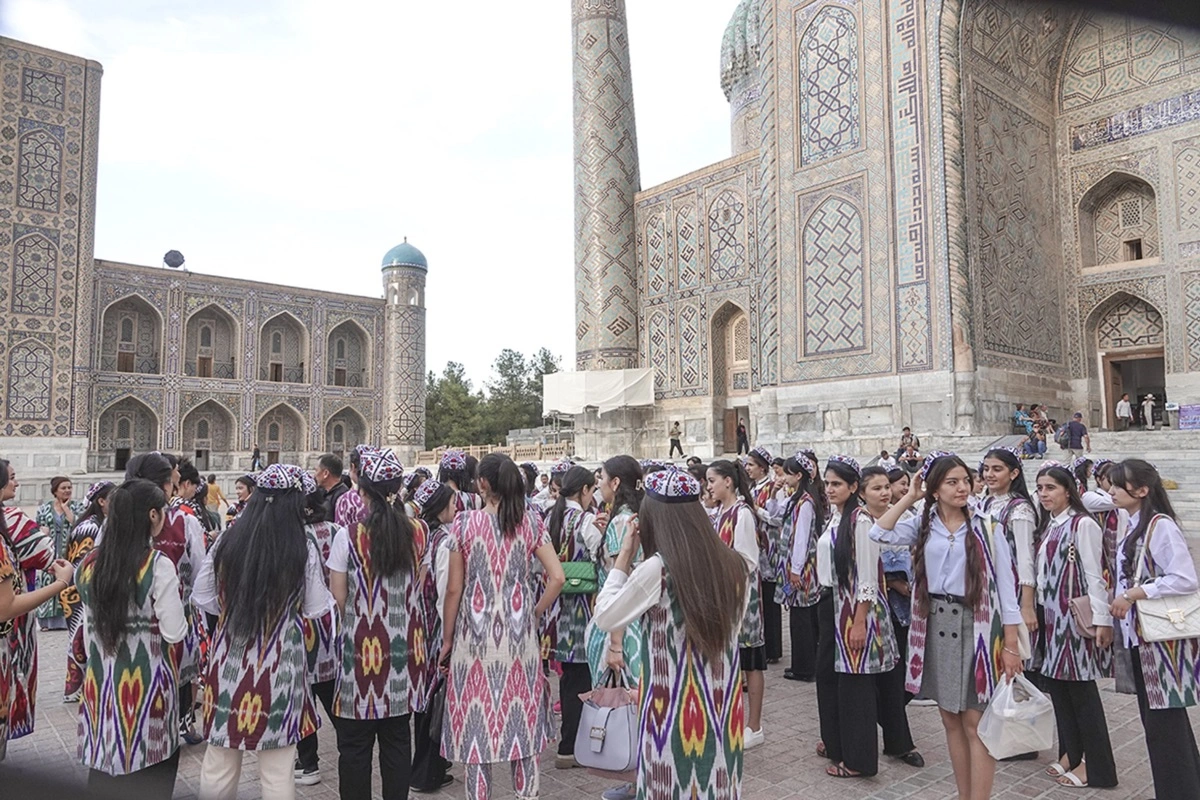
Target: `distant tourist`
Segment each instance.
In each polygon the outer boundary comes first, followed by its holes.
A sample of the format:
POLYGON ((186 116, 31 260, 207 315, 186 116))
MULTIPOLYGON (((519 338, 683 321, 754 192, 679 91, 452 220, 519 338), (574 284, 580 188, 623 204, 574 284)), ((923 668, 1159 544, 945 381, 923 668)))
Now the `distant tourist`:
POLYGON ((1147 394, 1141 405, 1143 419, 1143 423, 1145 430, 1155 430, 1154 419, 1154 413, 1155 399, 1153 394, 1147 394))
MULTIPOLYGON (((73 498, 73 485, 68 477, 58 476, 51 479, 51 497, 38 508, 35 519, 52 543, 54 558, 65 558, 68 538, 78 519, 86 509, 85 503, 73 498)), ((56 596, 38 608, 36 615, 41 630, 65 630, 67 626, 61 598, 56 596)), ((54 579, 48 572, 38 574, 38 586, 49 585, 54 579)))
POLYGON ((895 456, 900 459, 910 445, 914 451, 919 451, 920 447, 920 438, 913 434, 910 427, 906 426, 902 428, 902 433, 898 447, 895 451, 895 456))
POLYGON ((878 466, 889 471, 896 468, 898 465, 898 461, 886 450, 882 450, 877 465, 878 466))
POLYGON ((1013 415, 1014 426, 1022 428, 1030 435, 1033 431, 1033 421, 1029 412, 1025 410, 1025 404, 1018 403, 1013 415))
POLYGON ((338 499, 350 489, 341 481, 344 465, 342 460, 338 455, 331 453, 326 453, 319 459, 317 468, 313 476, 317 485, 323 492, 324 515, 322 519, 334 521, 338 499))
POLYGON ((255 472, 259 471, 263 468, 261 453, 258 445, 255 443, 251 456, 251 464, 250 471, 255 472))
POLYGON ((1123 393, 1116 406, 1116 423, 1118 431, 1127 431, 1133 420, 1133 413, 1128 393, 1123 393))
POLYGON ((908 444, 899 458, 899 462, 902 468, 911 473, 920 468, 923 462, 923 457, 913 444, 908 444))
POLYGON ((674 458, 677 450, 681 458, 684 454, 681 444, 681 436, 682 434, 680 425, 677 421, 672 423, 669 433, 670 449, 669 458, 674 458))
POLYGON ((1067 449, 1070 459, 1074 459, 1082 455, 1085 447, 1087 452, 1091 453, 1090 438, 1086 425, 1082 422, 1082 413, 1076 412, 1066 426, 1067 449))
POLYGON ((745 420, 740 420, 737 429, 737 455, 748 454, 750 450, 748 438, 748 433, 745 420))
POLYGON ((215 530, 219 531, 221 527, 220 512, 221 505, 229 506, 227 499, 216 482, 216 474, 210 474, 207 476, 208 488, 205 501, 207 512, 213 524, 215 530))

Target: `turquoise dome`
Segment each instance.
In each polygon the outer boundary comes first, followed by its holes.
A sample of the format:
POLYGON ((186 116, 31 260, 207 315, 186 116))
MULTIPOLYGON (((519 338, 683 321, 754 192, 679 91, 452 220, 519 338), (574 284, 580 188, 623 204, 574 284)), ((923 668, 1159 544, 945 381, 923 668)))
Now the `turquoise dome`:
POLYGON ((384 257, 382 263, 382 268, 386 269, 399 266, 416 267, 427 270, 428 266, 427 259, 421 251, 407 242, 407 237, 404 242, 392 248, 384 257))
POLYGON ((756 72, 758 66, 760 21, 758 0, 740 0, 729 22, 723 37, 721 52, 721 85, 727 99, 731 99, 735 86, 756 72))

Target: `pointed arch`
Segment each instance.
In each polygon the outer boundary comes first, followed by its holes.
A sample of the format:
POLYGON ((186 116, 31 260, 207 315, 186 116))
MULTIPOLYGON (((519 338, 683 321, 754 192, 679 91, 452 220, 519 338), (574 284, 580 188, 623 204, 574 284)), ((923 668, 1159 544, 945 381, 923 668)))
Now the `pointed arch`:
POLYGON ((100 360, 101 370, 105 371, 144 374, 162 374, 163 316, 146 298, 136 293, 130 293, 108 304, 101 315, 100 360))
POLYGON ((1082 266, 1086 267, 1156 258, 1161 255, 1161 241, 1156 192, 1148 180, 1130 171, 1113 170, 1099 180, 1081 196, 1078 209, 1082 266))
POLYGON ((268 461, 272 458, 283 461, 295 462, 307 448, 307 438, 305 434, 307 428, 305 416, 287 402, 279 402, 260 416, 257 427, 258 441, 262 450, 268 453, 268 461))
POLYGON ((56 126, 38 127, 22 136, 19 140, 17 202, 19 206, 37 211, 59 212, 60 202, 62 161, 63 157, 61 140, 53 134, 63 135, 63 128, 56 126))
POLYGON ((49 315, 55 313, 59 255, 57 245, 41 233, 32 233, 18 239, 14 246, 14 254, 12 294, 12 309, 14 313, 49 315))
POLYGON ((334 327, 328 335, 326 351, 326 384, 356 387, 370 387, 371 370, 371 338, 367 331, 354 319, 346 319, 334 327))
POLYGON ((131 395, 125 395, 108 404, 100 413, 97 420, 97 439, 100 451, 122 450, 130 454, 149 452, 159 447, 159 418, 152 408, 140 399, 131 395))
POLYGON ((233 315, 226 309, 216 303, 209 303, 189 315, 185 324, 184 347, 185 374, 196 377, 234 379, 238 377, 236 356, 239 349, 239 326, 233 315))
POLYGON ((259 347, 260 360, 258 380, 289 383, 305 383, 309 349, 308 344, 308 329, 301 320, 288 311, 281 311, 268 319, 260 328, 259 347), (278 351, 272 347, 273 342, 279 342, 278 351))
POLYGON ((50 348, 41 342, 31 339, 20 342, 11 348, 8 355, 7 417, 17 420, 48 420, 51 416, 53 354, 50 348))
POLYGON ((208 450, 218 453, 228 453, 234 449, 234 436, 237 426, 235 417, 227 408, 213 399, 209 399, 197 405, 185 414, 182 421, 182 434, 185 452, 200 450, 208 450), (204 427, 208 429, 204 437, 204 427))
POLYGON ((359 444, 364 443, 367 432, 367 425, 365 420, 357 410, 349 406, 343 406, 328 417, 325 427, 325 450, 343 456, 359 444))

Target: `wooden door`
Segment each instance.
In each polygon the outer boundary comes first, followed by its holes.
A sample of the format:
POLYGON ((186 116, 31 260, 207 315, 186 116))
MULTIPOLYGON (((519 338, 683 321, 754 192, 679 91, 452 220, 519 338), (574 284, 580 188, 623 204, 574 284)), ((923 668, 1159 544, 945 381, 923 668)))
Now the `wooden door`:
POLYGON ((211 378, 213 373, 213 360, 211 356, 199 356, 197 360, 197 377, 206 378, 211 378))
POLYGON ((737 431, 738 418, 736 409, 726 409, 724 413, 724 429, 723 433, 724 453, 732 453, 737 451, 737 431))
POLYGON ((1121 365, 1119 361, 1110 360, 1105 358, 1105 370, 1107 374, 1106 425, 1109 430, 1116 430, 1116 405, 1124 392, 1121 365))

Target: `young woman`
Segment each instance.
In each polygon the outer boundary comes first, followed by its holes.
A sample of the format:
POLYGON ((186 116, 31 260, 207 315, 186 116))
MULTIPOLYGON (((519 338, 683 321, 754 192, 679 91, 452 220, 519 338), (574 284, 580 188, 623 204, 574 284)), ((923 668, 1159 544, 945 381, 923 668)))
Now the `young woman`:
POLYGON ((166 517, 167 498, 159 486, 138 478, 112 491, 104 541, 83 559, 77 579, 83 614, 82 632, 87 659, 79 717, 79 758, 89 770, 89 788, 101 795, 170 799, 179 762, 179 718, 177 672, 170 646, 183 640, 189 631, 174 565, 167 556, 152 547, 152 541, 162 532, 166 517))
POLYGON ((416 492, 425 481, 432 479, 432 474, 427 468, 418 467, 404 479, 404 490, 403 494, 406 514, 411 518, 415 519, 421 517, 421 509, 415 498, 416 492))
POLYGON ((228 506, 228 501, 217 482, 216 474, 208 474, 207 479, 207 490, 205 500, 205 508, 212 525, 212 530, 219 532, 221 530, 220 507, 224 505, 228 506))
POLYGON ((391 449, 361 449, 357 486, 369 513, 351 532, 343 529, 336 535, 328 562, 331 592, 341 611, 342 655, 334 692, 333 715, 337 720, 339 751, 339 788, 343 800, 370 800, 373 750, 378 741, 384 800, 397 800, 408 795, 411 776, 410 714, 413 694, 425 692, 424 651, 417 649, 423 626, 419 614, 419 569, 425 537, 423 522, 406 517, 402 503, 392 503, 387 499, 399 491, 404 470, 391 449))
MULTIPOLYGON (((368 513, 361 494, 356 488, 352 489, 341 494, 336 502, 334 520, 335 524, 348 530, 357 529, 357 525, 366 519, 368 513)), ((349 472, 353 488, 359 485, 362 457, 364 453, 375 453, 379 449, 369 445, 359 444, 350 454, 350 465, 349 472)))
MULTIPOLYGON (((4 758, 8 741, 33 731, 33 702, 36 696, 36 668, 36 625, 33 612, 42 603, 65 590, 72 580, 74 569, 65 559, 49 560, 50 545, 32 520, 15 508, 4 507, 0 520, 0 762, 4 758), (33 590, 17 549, 17 544, 24 545, 27 556, 51 571, 54 581, 33 590)), ((14 497, 18 484, 14 470, 7 460, 0 459, 0 505, 14 497)))
POLYGON ((484 510, 460 512, 450 535, 451 550, 440 663, 448 663, 446 711, 443 727, 443 756, 464 764, 467 800, 488 800, 492 792, 492 763, 509 762, 516 797, 536 798, 539 787, 537 757, 550 735, 549 688, 541 670, 537 622, 558 596, 565 581, 559 560, 544 531, 539 535, 533 515, 526 510, 523 481, 519 468, 508 457, 493 452, 480 461, 478 482, 485 504, 484 510), (546 571, 545 590, 536 605, 532 602, 531 561, 534 555, 546 571))
POLYGON ((1059 466, 1043 466, 1037 476, 1037 490, 1041 508, 1037 533, 1038 542, 1037 590, 1044 617, 1041 666, 1042 686, 1054 703, 1059 745, 1059 759, 1047 771, 1063 786, 1109 788, 1117 786, 1117 776, 1104 710, 1096 683, 1097 678, 1107 677, 1111 669, 1112 620, 1108 607, 1108 592, 1101 573, 1103 532, 1081 503, 1074 475, 1059 466), (1070 601, 1087 596, 1096 630, 1094 639, 1082 636, 1072 619, 1070 601))
MULTIPOLYGON (((559 769, 577 766, 573 751, 583 704, 578 696, 593 688, 587 657, 585 635, 592 616, 593 596, 585 594, 560 595, 547 615, 552 636, 551 658, 561 665, 562 673, 559 686, 562 720, 556 764, 559 769)), ((595 562, 603 534, 596 526, 596 515, 589 510, 592 504, 596 481, 591 469, 575 466, 562 475, 562 487, 559 497, 549 515, 547 525, 551 542, 561 562, 595 562)))
POLYGON ((245 507, 255 488, 255 478, 251 475, 243 475, 235 480, 235 501, 227 505, 226 518, 226 526, 235 521, 245 507))
POLYGON ((1143 599, 1190 595, 1199 589, 1194 563, 1159 475, 1152 465, 1140 459, 1126 459, 1108 473, 1113 501, 1130 515, 1130 527, 1117 552, 1116 596, 1111 605, 1112 616, 1121 621, 1121 635, 1131 652, 1133 681, 1144 729, 1156 800, 1186 800, 1200 796, 1200 755, 1186 709, 1200 700, 1200 681, 1197 677, 1197 665, 1200 661, 1200 639, 1193 638, 1150 643, 1142 640, 1137 618, 1137 602, 1143 599))
POLYGON ((427 679, 422 682, 428 689, 423 696, 414 697, 414 739, 411 784, 411 790, 420 793, 434 792, 454 779, 447 773, 451 763, 441 755, 440 739, 434 740, 430 735, 432 720, 428 712, 428 706, 433 693, 441 679, 439 658, 443 637, 443 613, 449 577, 450 549, 450 528, 457 514, 454 491, 436 480, 427 479, 417 488, 412 499, 420 511, 420 517, 430 532, 421 567, 421 600, 420 611, 426 632, 424 665, 428 672, 427 679))
POLYGON ((596 623, 605 629, 625 629, 641 618, 648 652, 652 647, 655 657, 644 661, 642 684, 636 797, 642 800, 670 800, 681 797, 735 800, 741 796, 742 761, 742 694, 737 643, 748 583, 748 568, 740 556, 713 537, 700 502, 701 484, 685 472, 672 468, 649 475, 638 522, 624 541, 609 578, 597 599, 596 623), (647 558, 635 569, 631 565, 643 548, 647 558))
POLYGON ((908 493, 876 522, 869 534, 875 542, 914 547, 913 616, 909 642, 907 690, 938 703, 960 800, 984 800, 990 796, 996 764, 977 735, 977 724, 1001 674, 1010 681, 1021 669, 1018 634, 1021 617, 1012 576, 1015 568, 1008 547, 996 547, 982 517, 973 513, 968 506, 970 492, 967 467, 960 457, 937 451, 929 455, 908 493), (902 518, 923 494, 925 502, 921 515, 902 518))
POLYGON ((1023 473, 1019 456, 1007 448, 996 448, 987 452, 981 464, 980 473, 987 488, 987 493, 980 509, 993 522, 993 538, 1007 543, 1016 567, 1016 590, 1027 635, 1031 636, 1039 629, 1035 595, 1037 583, 1035 568, 1037 541, 1035 534, 1038 523, 1023 473))
MULTIPOLYGON (((37 523, 16 506, 7 505, 15 496, 19 484, 15 470, 8 461, 0 459, 0 504, 4 517, 6 541, 12 552, 12 562, 23 581, 24 602, 32 595, 39 598, 38 606, 62 592, 49 590, 58 583, 39 585, 39 574, 45 571, 58 574, 52 567, 56 563, 52 542, 41 530, 37 523)), ((22 611, 13 618, 9 641, 11 665, 7 740, 14 740, 31 734, 34 730, 37 694, 38 657, 35 607, 22 611)))
POLYGON ((303 471, 292 465, 272 464, 258 476, 256 489, 235 526, 220 537, 198 571, 193 600, 199 608, 218 617, 204 683, 203 716, 208 744, 200 776, 199 795, 202 800, 233 800, 237 793, 244 751, 256 751, 263 800, 290 800, 295 796, 294 761, 296 744, 320 725, 310 693, 302 619, 324 616, 332 602, 315 545, 307 537, 304 525, 303 471))
POLYGON ((178 504, 184 511, 192 514, 201 525, 204 532, 206 543, 211 541, 215 529, 209 516, 205 505, 207 497, 208 485, 202 478, 196 466, 189 460, 185 458, 181 458, 178 465, 179 477, 177 486, 178 504))
MULTIPOLYGON (((37 509, 35 520, 49 538, 53 549, 53 558, 66 558, 67 546, 71 532, 86 509, 85 503, 73 498, 73 483, 66 477, 59 476, 51 479, 51 499, 47 500, 37 509)), ((67 626, 62 598, 56 597, 38 608, 36 615, 40 630, 65 630, 67 626)), ((38 577, 38 584, 44 586, 51 582, 51 577, 43 571, 38 577)))
MULTIPOLYGON (((313 695, 320 700, 330 719, 334 719, 333 704, 336 678, 341 665, 341 655, 337 633, 339 629, 337 609, 332 604, 325 615, 315 619, 303 618, 308 675, 313 695)), ((302 477, 302 486, 305 497, 305 533, 318 554, 325 583, 328 588, 330 573, 327 564, 331 554, 334 539, 342 529, 326 518, 327 507, 324 493, 320 491, 314 478, 305 472, 302 477)), ((314 785, 321 781, 318 753, 318 739, 315 731, 297 743, 297 757, 294 774, 296 782, 301 785, 314 785)))
POLYGON ((1089 490, 1089 479, 1091 476, 1093 468, 1093 463, 1091 459, 1084 456, 1081 456, 1074 459, 1070 466, 1070 471, 1077 482, 1078 493, 1081 494, 1089 490))
POLYGON ((789 624, 791 643, 791 666, 784 671, 784 679, 810 682, 815 680, 818 620, 816 612, 821 589, 816 573, 816 545, 824 523, 824 492, 816 487, 816 463, 804 452, 798 452, 784 462, 784 479, 792 491, 784 511, 784 523, 779 544, 784 557, 775 598, 780 605, 789 609, 789 624))
MULTIPOLYGON (((99 539, 107 511, 108 498, 115 486, 111 481, 100 481, 90 486, 85 495, 86 509, 80 517, 67 542, 65 557, 77 569, 99 539)), ((87 657, 80 628, 81 619, 80 600, 77 587, 73 585, 62 596, 68 631, 68 653, 63 702, 74 702, 78 700, 84 677, 84 669, 87 657)))
POLYGON ((470 467, 468 456, 460 450, 446 450, 440 460, 438 478, 439 482, 447 485, 456 492, 456 505, 459 512, 470 510, 478 510, 480 506, 480 495, 473 493, 474 475, 470 467))
POLYGON ((761 718, 765 683, 766 657, 759 580, 760 548, 756 513, 747 475, 739 463, 726 460, 718 460, 709 465, 707 477, 709 490, 720 508, 713 524, 720 539, 744 558, 750 570, 750 581, 747 591, 748 601, 739 636, 739 656, 749 698, 746 720, 744 746, 746 750, 761 745, 765 739, 761 718))
POLYGON ((782 515, 783 505, 773 502, 782 481, 776 481, 772 464, 773 459, 769 451, 760 446, 753 448, 745 461, 745 468, 751 482, 751 493, 754 499, 759 549, 759 595, 761 602, 764 642, 767 664, 776 663, 782 656, 782 610, 776 600, 779 542, 783 520, 782 515))
MULTIPOLYGON (((1124 539, 1129 527, 1130 513, 1115 504, 1111 495, 1112 487, 1111 474, 1117 465, 1109 459, 1097 459, 1093 466, 1093 476, 1096 482, 1096 489, 1083 492, 1081 499, 1086 509, 1094 515, 1104 534, 1102 570, 1109 593, 1110 604, 1114 596, 1116 578, 1117 544, 1124 539)), ((1121 637, 1114 636, 1114 646, 1119 649, 1124 646, 1121 637)))

